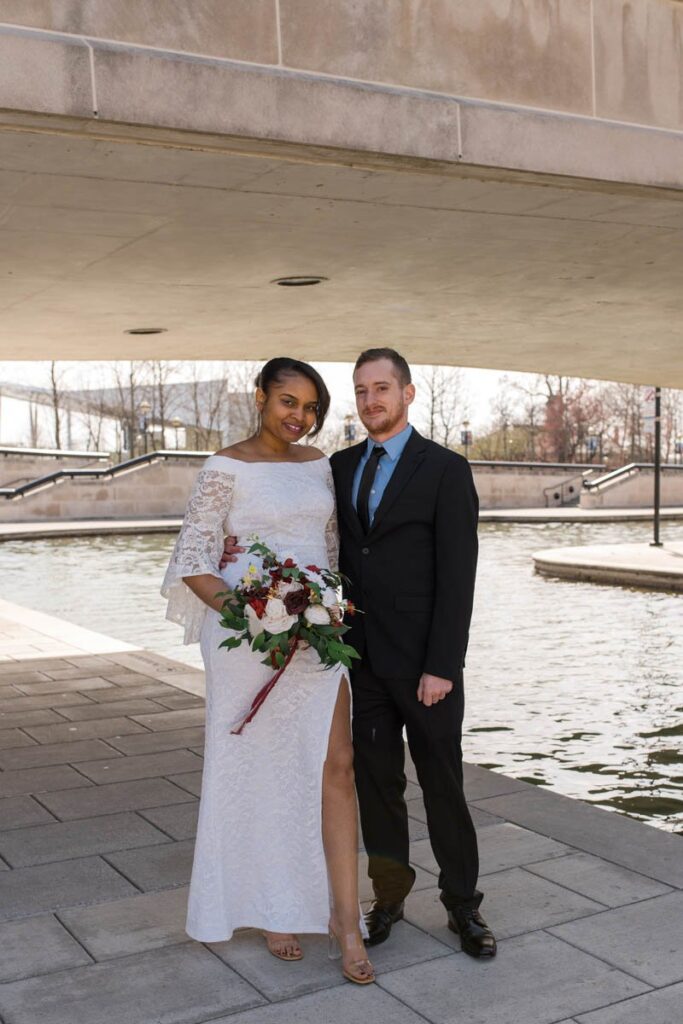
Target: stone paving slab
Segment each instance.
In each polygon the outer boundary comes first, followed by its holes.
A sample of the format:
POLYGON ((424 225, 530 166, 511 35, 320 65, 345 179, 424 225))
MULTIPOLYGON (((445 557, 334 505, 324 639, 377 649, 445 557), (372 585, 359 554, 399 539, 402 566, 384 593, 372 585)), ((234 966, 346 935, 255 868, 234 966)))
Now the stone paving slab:
MULTIPOLYGON (((521 868, 513 868, 485 876, 481 886, 485 897, 484 916, 499 940, 504 939, 604 911, 604 906, 568 890, 559 885, 533 875, 521 868)), ((446 912, 439 898, 439 889, 435 887, 411 894, 407 903, 406 919, 431 935, 456 949, 461 949, 459 937, 448 929, 446 912)))
POLYGON ((194 847, 194 840, 175 842, 157 846, 107 854, 106 860, 117 869, 138 888, 146 892, 160 890, 189 884, 191 872, 194 847))
POLYGON ((70 822, 58 822, 0 833, 0 854, 13 867, 29 866, 94 854, 153 845, 168 842, 168 837, 134 813, 112 814, 70 822))
POLYGON ((99 703, 107 703, 113 701, 121 701, 142 698, 157 698, 173 692, 172 686, 156 681, 150 681, 135 686, 123 687, 112 684, 105 688, 87 691, 90 699, 99 703))
POLYGON ((185 789, 192 794, 196 796, 200 796, 201 790, 202 770, 169 775, 168 780, 185 789))
MULTIPOLYGON (((210 944, 211 950, 273 1002, 291 999, 309 992, 337 985, 347 985, 341 974, 339 960, 329 961, 327 936, 306 935, 301 938, 304 959, 295 965, 283 963, 268 953, 262 936, 253 929, 237 932, 230 942, 210 944)), ((410 965, 450 955, 452 951, 430 936, 402 921, 392 929, 391 941, 372 949, 372 959, 378 973, 386 974, 410 965)))
POLYGON ((175 710, 153 715, 135 716, 134 720, 149 729, 155 730, 174 730, 186 728, 203 726, 205 722, 205 712, 204 707, 179 710, 175 710))
POLYGON ((29 796, 19 796, 0 799, 0 830, 6 830, 50 822, 54 822, 55 818, 42 806, 29 796))
POLYGON ((55 765, 47 767, 30 768, 21 770, 7 770, 0 772, 0 797, 7 797, 26 794, 46 792, 51 790, 91 786, 93 783, 69 765, 55 765))
POLYGON ((19 691, 15 691, 15 696, 9 699, 0 699, 0 712, 18 713, 30 710, 43 710, 92 703, 91 698, 79 692, 71 691, 62 693, 39 696, 29 696, 21 695, 19 691))
MULTIPOLYGON (((131 736, 122 736, 118 738, 110 738, 109 742, 124 754, 136 754, 158 752, 195 746, 204 742, 204 727, 191 727, 176 730, 160 731, 131 736)), ((152 717, 146 714, 145 718, 152 717)))
POLYGON ((17 918, 65 907, 81 905, 126 897, 136 892, 135 887, 101 858, 89 857, 9 871, 0 873, 0 920, 17 918))
POLYGON ((54 744, 96 738, 104 738, 117 737, 132 734, 145 733, 144 727, 124 716, 118 716, 102 719, 90 719, 78 722, 69 722, 25 728, 26 733, 36 741, 42 744, 54 744))
POLYGON ((577 1024, 679 1024, 683 1016, 681 1009, 683 1005, 683 984, 676 984, 661 990, 651 992, 594 1012, 583 1014, 575 1018, 577 1024))
POLYGON ((43 696, 55 693, 63 693, 71 691, 89 692, 88 691, 113 689, 114 685, 100 676, 93 676, 84 678, 61 680, 52 680, 29 683, 18 682, 14 684, 25 696, 43 696))
POLYGON ((98 739, 41 745, 5 752, 0 751, 0 768, 18 770, 26 768, 91 761, 103 758, 107 759, 121 757, 120 753, 98 739))
POLYGON ((554 838, 667 884, 683 887, 683 862, 679 837, 648 826, 624 815, 612 812, 607 813, 602 809, 539 787, 530 787, 526 790, 500 797, 476 800, 475 804, 482 809, 503 815, 507 820, 554 838))
POLYGON ((83 790, 64 790, 41 795, 41 803, 46 807, 61 821, 93 817, 148 808, 163 808, 162 805, 196 802, 190 794, 162 778, 151 778, 91 787, 83 790))
POLYGON ((646 990, 645 984, 574 948, 543 932, 536 932, 501 942, 496 960, 484 964, 461 954, 404 969, 379 978, 380 986, 436 1024, 546 1024, 638 994, 646 990))
POLYGON ((0 730, 0 750, 11 749, 24 746, 34 746, 38 741, 20 729, 15 728, 13 729, 4 729, 0 730))
POLYGON ((683 958, 680 954, 683 944, 683 892, 674 892, 628 906, 612 909, 594 917, 562 925, 552 929, 553 934, 588 952, 592 953, 649 984, 658 987, 683 981, 683 958))
POLYGON ((156 948, 188 942, 185 925, 188 891, 186 887, 147 894, 140 894, 127 898, 87 907, 58 912, 58 917, 85 948, 94 959, 99 961, 144 952, 156 948))
POLYGON ((178 693, 158 698, 158 703, 163 705, 167 710, 179 710, 201 706, 204 706, 203 698, 190 693, 186 693, 178 692, 178 693))
POLYGON ((221 1013, 232 1012, 264 1002, 259 993, 207 950, 197 944, 187 944, 8 984, 0 988, 0 1013, 6 1024, 97 1024, 147 1024, 161 1021, 165 1024, 197 1024, 221 1013))
POLYGON ((275 1004, 213 1020, 210 1024, 331 1024, 335 1022, 342 1024, 424 1024, 426 1018, 410 1009, 397 999, 375 985, 362 988, 346 983, 344 985, 302 996, 283 1003, 275 1004))
POLYGON ((0 981, 7 982, 90 964, 93 960, 52 914, 0 923, 0 981))
POLYGON ((195 837, 197 826, 199 802, 189 794, 185 794, 190 803, 175 803, 171 805, 149 809, 140 809, 140 815, 174 839, 179 840, 191 839, 195 837))
MULTIPOLYGON (((159 712, 163 712, 164 708, 148 698, 136 698, 106 703, 97 703, 91 702, 87 705, 68 706, 60 709, 60 715, 72 721, 83 721, 91 719, 101 719, 113 717, 159 712)), ((0 716, 0 728, 2 720, 0 716)))
MULTIPOLYGON (((480 851, 480 874, 483 875, 519 865, 561 856, 569 851, 569 847, 506 822, 501 825, 494 825, 486 828, 486 839, 480 851)), ((420 866, 426 870, 438 875, 439 871, 437 862, 428 839, 411 844, 411 862, 420 866)))
POLYGON ((110 764, 103 761, 90 761, 79 764, 79 770, 97 784, 176 774, 199 769, 202 765, 201 758, 187 750, 182 749, 158 753, 124 757, 117 751, 112 750, 112 756, 121 760, 112 760, 110 764))
POLYGON ((567 888, 580 893, 609 907, 615 907, 640 901, 671 891, 669 887, 644 876, 589 854, 575 853, 556 860, 528 865, 525 870, 557 882, 567 888))
POLYGON ((43 709, 8 711, 0 711, 0 730, 4 731, 8 729, 57 723, 64 721, 63 717, 55 711, 47 709, 43 709))

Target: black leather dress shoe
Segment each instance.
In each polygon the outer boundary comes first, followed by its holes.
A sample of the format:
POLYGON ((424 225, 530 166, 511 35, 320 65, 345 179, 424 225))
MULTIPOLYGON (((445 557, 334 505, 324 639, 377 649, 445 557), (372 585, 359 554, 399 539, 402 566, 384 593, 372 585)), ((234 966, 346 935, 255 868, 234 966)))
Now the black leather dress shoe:
POLYGON ((460 936, 463 951, 475 958, 491 958, 496 955, 497 947, 494 935, 477 909, 464 907, 459 907, 448 911, 448 928, 460 936))
POLYGON ((364 916, 369 935, 365 942, 367 946, 377 945, 387 940, 391 932, 392 925, 404 917, 404 902, 387 903, 375 900, 370 909, 364 916))

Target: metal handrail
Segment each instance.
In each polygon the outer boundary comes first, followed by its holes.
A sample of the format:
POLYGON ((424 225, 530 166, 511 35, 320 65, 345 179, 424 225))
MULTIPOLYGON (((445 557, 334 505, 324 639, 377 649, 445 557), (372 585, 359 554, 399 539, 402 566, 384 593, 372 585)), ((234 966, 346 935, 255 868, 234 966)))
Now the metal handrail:
POLYGON ((111 458, 110 453, 106 452, 34 448, 28 448, 16 446, 0 446, 0 456, 21 456, 63 458, 71 458, 92 459, 100 461, 111 458))
MULTIPOLYGON (((654 470, 654 463, 630 463, 609 472, 593 481, 584 481, 584 488, 587 490, 597 490, 605 486, 610 486, 621 478, 627 479, 644 469, 654 470)), ((673 464, 662 464, 661 469, 683 471, 683 465, 673 464)))
POLYGON ((85 478, 94 479, 111 479, 139 469, 158 461, 164 461, 170 459, 188 459, 193 460, 206 459, 212 452, 188 451, 159 450, 101 469, 76 468, 72 469, 61 469, 13 488, 0 488, 0 496, 10 500, 21 498, 69 479, 85 478))

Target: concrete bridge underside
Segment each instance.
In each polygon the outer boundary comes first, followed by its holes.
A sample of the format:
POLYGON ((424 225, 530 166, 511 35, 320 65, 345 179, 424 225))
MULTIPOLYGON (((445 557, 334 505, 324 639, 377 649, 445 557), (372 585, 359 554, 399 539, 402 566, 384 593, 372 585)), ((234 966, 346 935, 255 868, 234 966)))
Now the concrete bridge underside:
POLYGON ((286 351, 308 359, 349 359, 368 344, 396 344, 413 360, 581 375, 683 387, 681 257, 683 253, 683 5, 673 0, 521 0, 514 2, 373 4, 366 0, 314 4, 308 0, 205 0, 181 18, 176 5, 150 0, 132 5, 0 2, 0 357, 21 359, 164 358, 261 358, 286 351), (283 288, 271 282, 290 275, 320 275, 328 280, 311 288, 283 288), (124 332, 138 327, 164 327, 165 334, 140 337, 124 332))

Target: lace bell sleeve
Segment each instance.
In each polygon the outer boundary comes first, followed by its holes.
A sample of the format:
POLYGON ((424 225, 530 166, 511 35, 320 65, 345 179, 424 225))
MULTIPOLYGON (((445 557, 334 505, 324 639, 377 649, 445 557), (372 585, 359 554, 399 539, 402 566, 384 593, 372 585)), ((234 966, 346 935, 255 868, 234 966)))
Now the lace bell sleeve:
POLYGON ((161 594, 168 600, 166 618, 184 626, 184 644, 198 642, 207 606, 184 584, 183 577, 208 574, 217 575, 224 541, 224 525, 229 515, 235 484, 235 476, 218 470, 204 468, 199 473, 188 504, 180 533, 178 537, 162 585, 161 594))
POLYGON ((326 469, 326 482, 332 497, 332 510, 325 528, 325 539, 327 555, 327 565, 333 572, 338 572, 339 568, 339 532, 337 514, 335 487, 331 468, 328 461, 326 469))

